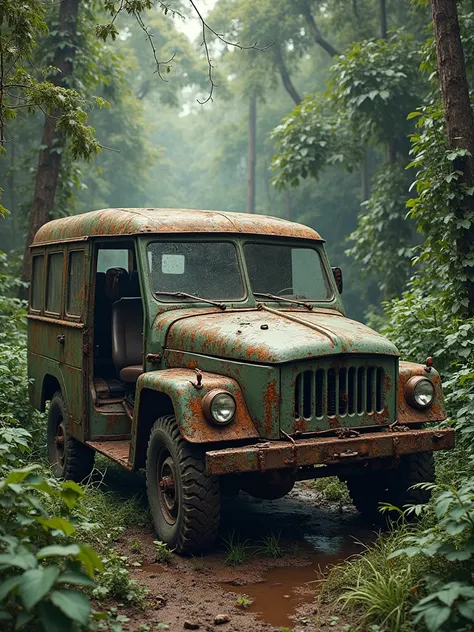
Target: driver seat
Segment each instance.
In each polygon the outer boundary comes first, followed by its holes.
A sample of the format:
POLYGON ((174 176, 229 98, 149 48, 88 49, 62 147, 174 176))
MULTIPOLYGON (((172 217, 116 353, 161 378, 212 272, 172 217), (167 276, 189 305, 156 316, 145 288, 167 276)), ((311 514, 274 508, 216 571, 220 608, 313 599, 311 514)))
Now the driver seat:
POLYGON ((141 297, 123 297, 112 305, 112 359, 119 378, 126 383, 135 383, 140 375, 144 372, 143 363, 143 309, 141 297))

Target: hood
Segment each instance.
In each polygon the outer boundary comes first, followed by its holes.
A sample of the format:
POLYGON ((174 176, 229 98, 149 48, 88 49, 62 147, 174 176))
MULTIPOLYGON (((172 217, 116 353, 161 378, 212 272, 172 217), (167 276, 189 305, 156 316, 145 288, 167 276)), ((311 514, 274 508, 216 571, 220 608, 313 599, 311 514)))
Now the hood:
POLYGON ((229 359, 256 363, 275 364, 334 354, 378 354, 399 356, 397 349, 389 340, 362 324, 329 310, 306 311, 298 310, 277 310, 265 308, 261 310, 210 311, 204 314, 199 310, 174 311, 158 316, 155 326, 159 329, 167 329, 165 348, 229 359))

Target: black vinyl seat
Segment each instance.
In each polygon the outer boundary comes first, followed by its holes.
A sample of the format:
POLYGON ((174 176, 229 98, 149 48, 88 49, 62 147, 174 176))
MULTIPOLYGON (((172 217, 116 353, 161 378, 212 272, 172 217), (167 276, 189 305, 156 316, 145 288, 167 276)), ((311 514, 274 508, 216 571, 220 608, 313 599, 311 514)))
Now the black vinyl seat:
POLYGON ((115 368, 121 380, 127 383, 135 383, 140 375, 144 372, 143 365, 143 309, 141 297, 124 297, 112 304, 112 357, 115 368))

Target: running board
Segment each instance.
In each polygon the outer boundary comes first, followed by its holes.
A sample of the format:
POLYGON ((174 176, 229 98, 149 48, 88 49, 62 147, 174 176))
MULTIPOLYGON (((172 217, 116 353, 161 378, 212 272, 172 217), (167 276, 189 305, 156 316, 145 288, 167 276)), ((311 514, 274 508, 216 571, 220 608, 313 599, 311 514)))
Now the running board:
POLYGON ((110 459, 116 462, 126 469, 131 470, 132 466, 129 462, 130 440, 119 440, 111 441, 86 441, 85 443, 96 451, 104 455, 110 459))

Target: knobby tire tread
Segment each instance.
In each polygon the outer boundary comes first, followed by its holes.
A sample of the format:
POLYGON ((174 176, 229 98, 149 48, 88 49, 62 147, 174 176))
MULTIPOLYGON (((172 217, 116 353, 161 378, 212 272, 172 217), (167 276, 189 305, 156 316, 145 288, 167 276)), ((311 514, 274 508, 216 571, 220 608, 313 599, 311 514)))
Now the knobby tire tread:
MULTIPOLYGON (((217 535, 220 519, 220 495, 219 482, 217 478, 206 474, 204 456, 202 450, 185 441, 181 435, 174 414, 158 418, 151 430, 148 448, 149 452, 154 433, 159 430, 168 435, 175 446, 180 465, 183 491, 182 514, 183 518, 176 546, 177 552, 195 552, 207 548, 213 544, 217 535)), ((154 492, 150 489, 150 482, 147 476, 147 486, 149 494, 154 492)))
POLYGON ((406 505, 419 504, 424 504, 429 501, 431 494, 429 490, 419 489, 409 489, 415 484, 425 482, 434 482, 435 478, 434 458, 432 452, 421 452, 402 456, 400 464, 397 468, 378 472, 375 481, 373 472, 364 473, 347 480, 348 491, 355 507, 363 516, 375 523, 385 523, 389 515, 379 513, 379 502, 389 503, 401 509, 406 505))

